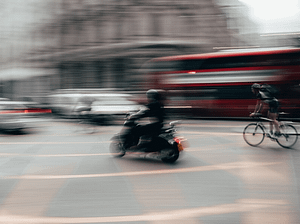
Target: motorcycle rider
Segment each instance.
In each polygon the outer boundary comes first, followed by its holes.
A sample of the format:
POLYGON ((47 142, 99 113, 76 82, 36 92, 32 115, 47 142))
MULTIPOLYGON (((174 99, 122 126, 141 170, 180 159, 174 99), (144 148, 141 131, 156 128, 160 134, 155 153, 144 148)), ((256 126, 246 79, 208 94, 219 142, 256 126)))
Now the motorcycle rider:
MULTIPOLYGON (((163 102, 163 95, 161 90, 149 89, 146 93, 148 104, 142 109, 138 112, 134 114, 131 115, 129 119, 138 120, 144 118, 149 118, 150 123, 149 124, 141 125, 131 130, 130 131, 129 135, 133 135, 140 138, 140 137, 145 136, 149 136, 151 137, 159 134, 163 125, 164 120, 165 118, 165 114, 163 102)), ((143 143, 130 147, 131 150, 139 150, 143 148, 143 143)))

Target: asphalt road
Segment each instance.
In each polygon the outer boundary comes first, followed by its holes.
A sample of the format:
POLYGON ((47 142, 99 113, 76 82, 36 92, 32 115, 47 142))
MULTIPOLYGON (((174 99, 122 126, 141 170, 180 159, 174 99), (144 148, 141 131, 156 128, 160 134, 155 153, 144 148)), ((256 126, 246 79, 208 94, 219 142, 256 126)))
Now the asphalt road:
POLYGON ((108 153, 109 139, 120 130, 121 126, 98 126, 93 133, 87 133, 91 130, 70 122, 54 120, 46 120, 36 124, 35 132, 25 135, 0 135, 0 223, 64 223, 190 223, 211 224, 220 223, 225 224, 242 223, 300 223, 300 171, 300 142, 292 149, 285 149, 267 138, 260 147, 251 147, 244 142, 242 135, 243 129, 248 122, 240 121, 186 120, 180 125, 178 134, 188 138, 189 146, 175 164, 165 164, 158 160, 124 155, 124 158, 114 158, 108 153))

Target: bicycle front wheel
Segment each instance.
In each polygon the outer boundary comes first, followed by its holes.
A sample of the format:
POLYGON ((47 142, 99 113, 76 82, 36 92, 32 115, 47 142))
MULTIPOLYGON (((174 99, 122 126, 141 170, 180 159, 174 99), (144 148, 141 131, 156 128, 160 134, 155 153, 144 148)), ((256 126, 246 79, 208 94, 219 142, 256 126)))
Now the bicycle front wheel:
POLYGON ((262 143, 265 137, 265 132, 262 126, 255 123, 250 123, 250 124, 246 126, 243 132, 243 137, 247 144, 248 144, 251 146, 257 146, 262 143))
POLYGON ((296 144, 298 138, 298 134, 296 128, 293 126, 289 124, 285 124, 278 127, 280 128, 281 136, 276 139, 277 143, 281 146, 285 148, 290 148, 296 144))

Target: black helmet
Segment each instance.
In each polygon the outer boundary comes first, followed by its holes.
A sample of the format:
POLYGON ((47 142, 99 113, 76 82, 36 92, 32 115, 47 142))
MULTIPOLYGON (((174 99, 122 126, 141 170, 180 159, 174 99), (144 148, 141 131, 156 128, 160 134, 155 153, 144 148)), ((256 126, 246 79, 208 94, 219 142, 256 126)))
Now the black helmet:
POLYGON ((157 90, 151 89, 147 91, 146 94, 146 95, 149 100, 153 100, 157 101, 160 100, 160 94, 157 90))
POLYGON ((260 89, 261 88, 260 84, 255 83, 250 87, 253 89, 260 89))

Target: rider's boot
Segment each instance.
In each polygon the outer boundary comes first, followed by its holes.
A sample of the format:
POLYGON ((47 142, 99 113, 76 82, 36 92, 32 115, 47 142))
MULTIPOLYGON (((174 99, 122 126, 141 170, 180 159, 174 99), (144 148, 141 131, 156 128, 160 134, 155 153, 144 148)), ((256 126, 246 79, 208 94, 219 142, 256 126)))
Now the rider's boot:
POLYGON ((269 131, 271 132, 267 133, 267 137, 272 138, 273 134, 273 131, 269 131))
POLYGON ((145 152, 145 149, 142 145, 138 144, 139 145, 135 145, 128 148, 128 151, 135 152, 145 152))
POLYGON ((143 138, 143 136, 140 140, 140 142, 136 145, 130 147, 129 150, 132 151, 147 152, 149 151, 149 148, 151 143, 151 139, 147 138, 143 138))
POLYGON ((275 137, 277 137, 277 138, 281 136, 281 133, 277 131, 275 133, 275 137))

